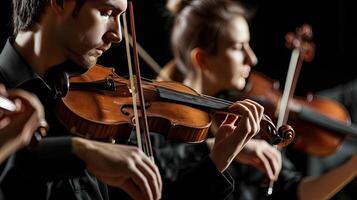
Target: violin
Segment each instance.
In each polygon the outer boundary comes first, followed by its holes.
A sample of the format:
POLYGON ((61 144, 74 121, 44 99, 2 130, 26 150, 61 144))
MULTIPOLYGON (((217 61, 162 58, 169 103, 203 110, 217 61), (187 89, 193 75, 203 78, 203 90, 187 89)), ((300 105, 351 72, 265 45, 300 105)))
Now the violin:
MULTIPOLYGON (((324 156, 329 155, 335 152, 340 148, 341 144, 346 136, 357 138, 357 126, 352 124, 351 125, 350 117, 345 107, 335 100, 309 95, 306 97, 300 97, 296 96, 290 99, 289 106, 290 114, 287 122, 293 126, 297 134, 294 143, 294 148, 301 150, 309 154, 317 156, 324 156)), ((251 98, 259 102, 264 106, 266 114, 272 117, 273 121, 277 120, 278 107, 282 95, 279 89, 279 83, 258 72, 251 72, 248 82, 241 98, 251 98)))
MULTIPOLYGON (((128 80, 115 74, 114 69, 105 67, 98 65, 94 65, 87 72, 81 75, 71 76, 60 76, 70 78, 66 81, 62 81, 65 86, 58 88, 67 88, 66 91, 61 92, 65 96, 58 101, 56 108, 57 116, 64 125, 74 134, 82 137, 100 140, 105 140, 115 142, 128 140, 134 124, 135 124, 132 98, 130 88, 130 84, 128 80)), ((167 139, 183 142, 192 143, 203 142, 207 135, 214 113, 229 113, 228 108, 232 103, 227 101, 208 96, 202 95, 190 88, 180 83, 171 81, 157 81, 143 80, 143 91, 145 99, 145 107, 147 114, 150 131, 156 132, 165 135, 167 139)), ((275 126, 267 115, 264 116, 260 123, 261 128, 258 135, 262 138, 274 144, 281 146, 286 146, 294 139, 294 131, 291 127, 286 125, 281 127, 277 130, 275 126)))

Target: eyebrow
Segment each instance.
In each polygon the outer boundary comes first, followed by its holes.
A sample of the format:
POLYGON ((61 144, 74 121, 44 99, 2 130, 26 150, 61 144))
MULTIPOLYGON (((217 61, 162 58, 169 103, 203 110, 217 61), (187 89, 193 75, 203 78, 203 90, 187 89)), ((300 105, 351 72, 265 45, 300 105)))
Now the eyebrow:
POLYGON ((127 9, 123 8, 125 6, 118 6, 115 4, 110 0, 105 0, 103 1, 96 1, 96 5, 109 8, 114 10, 115 12, 120 13, 124 12, 127 9))

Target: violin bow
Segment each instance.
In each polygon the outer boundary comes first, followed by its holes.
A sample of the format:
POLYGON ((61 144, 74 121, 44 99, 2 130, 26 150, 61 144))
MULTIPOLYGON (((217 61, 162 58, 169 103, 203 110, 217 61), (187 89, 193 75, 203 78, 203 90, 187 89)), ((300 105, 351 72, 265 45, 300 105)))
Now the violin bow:
POLYGON ((123 18, 123 22, 124 28, 123 28, 125 43, 127 55, 128 68, 129 74, 129 82, 130 80, 129 90, 132 95, 132 99, 134 112, 134 116, 136 132, 138 147, 142 150, 143 150, 141 137, 141 133, 139 123, 135 123, 139 121, 137 105, 137 93, 134 82, 134 77, 132 67, 131 56, 130 52, 130 48, 128 38, 128 30, 126 16, 126 12, 124 12, 122 16, 123 18))
MULTIPOLYGON (((303 40, 312 40, 312 31, 310 26, 305 23, 302 27, 298 29, 297 37, 292 33, 288 33, 286 37, 286 42, 288 47, 293 49, 291 56, 284 88, 280 103, 277 123, 277 127, 284 125, 282 124, 287 124, 289 113, 289 102, 292 98, 295 92, 296 87, 299 75, 300 75, 301 68, 304 60, 311 61, 313 56, 312 50, 313 46, 309 48, 303 49, 305 48, 304 43, 307 42, 303 40)), ((267 196, 271 196, 273 192, 274 181, 270 180, 269 187, 267 192, 267 196)))
MULTIPOLYGON (((139 55, 146 64, 157 74, 159 74, 162 68, 148 52, 137 42, 136 43, 136 44, 138 52, 139 55)), ((129 32, 128 35, 126 37, 128 38, 130 46, 133 46, 133 41, 132 37, 129 32)), ((122 29, 123 32, 125 32, 124 28, 125 26, 122 29)))
POLYGON ((0 109, 1 109, 5 111, 12 112, 16 111, 16 106, 12 101, 5 97, 1 95, 0 96, 0 109))
POLYGON ((130 81, 131 93, 132 91, 135 117, 135 121, 139 123, 137 123, 135 123, 136 127, 136 131, 139 131, 139 135, 137 132, 139 146, 147 155, 154 162, 153 154, 149 132, 147 117, 145 106, 145 102, 143 92, 141 80, 141 76, 139 62, 136 38, 133 5, 132 1, 129 1, 130 26, 132 34, 133 52, 135 72, 136 86, 134 83, 134 76, 132 72, 132 67, 130 53, 129 41, 127 24, 125 15, 123 15, 125 39, 126 41, 126 46, 128 58, 128 62, 130 81), (141 116, 139 120, 137 107, 136 102, 136 95, 138 94, 140 106, 141 116), (140 131, 139 124, 140 122, 143 132, 140 131), (140 138, 142 134, 144 138, 140 138))
POLYGON ((295 92, 297 81, 300 74, 301 68, 304 60, 311 61, 313 57, 314 46, 310 44, 311 45, 303 45, 307 42, 305 40, 312 40, 312 31, 310 25, 305 24, 300 28, 298 28, 298 32, 296 37, 293 33, 288 33, 286 37, 287 43, 288 48, 293 48, 290 60, 289 66, 282 97, 280 103, 279 113, 278 116, 277 127, 287 123, 289 114, 289 102, 295 92))

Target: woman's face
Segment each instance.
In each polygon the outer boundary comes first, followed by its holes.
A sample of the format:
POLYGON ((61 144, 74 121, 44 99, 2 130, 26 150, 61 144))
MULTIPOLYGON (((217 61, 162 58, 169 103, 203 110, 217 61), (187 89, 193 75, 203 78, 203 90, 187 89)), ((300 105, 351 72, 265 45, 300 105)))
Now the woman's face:
POLYGON ((227 27, 227 34, 221 36, 218 42, 218 50, 216 54, 207 56, 207 66, 205 72, 209 78, 213 79, 218 84, 223 84, 222 87, 230 88, 243 89, 246 83, 246 79, 249 75, 251 67, 257 64, 257 59, 249 44, 250 39, 250 35, 248 25, 246 20, 242 17, 238 16, 232 20, 227 27))

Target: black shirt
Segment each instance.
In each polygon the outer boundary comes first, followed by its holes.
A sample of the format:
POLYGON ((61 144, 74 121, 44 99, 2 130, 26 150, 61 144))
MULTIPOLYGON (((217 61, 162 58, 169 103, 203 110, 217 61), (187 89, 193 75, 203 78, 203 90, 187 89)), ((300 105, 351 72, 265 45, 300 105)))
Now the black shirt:
POLYGON ((70 134, 59 122, 54 113, 55 103, 54 94, 51 89, 42 78, 38 76, 14 48, 12 45, 13 40, 9 38, 0 56, 0 81, 8 88, 21 88, 36 94, 45 108, 45 115, 50 127, 47 137, 43 139, 35 150, 30 150, 26 148, 19 151, 8 159, 1 172, 1 189, 6 199, 93 199, 97 200, 108 199, 108 195, 105 186, 99 182, 85 170, 85 164, 71 152, 71 138, 70 134))

